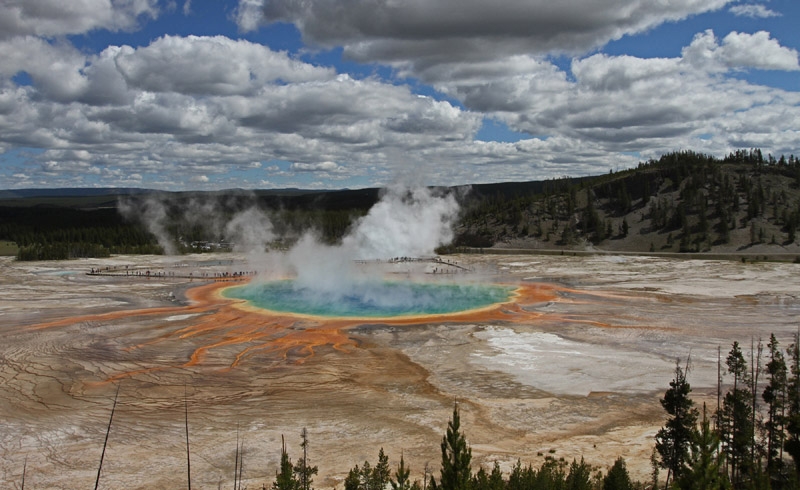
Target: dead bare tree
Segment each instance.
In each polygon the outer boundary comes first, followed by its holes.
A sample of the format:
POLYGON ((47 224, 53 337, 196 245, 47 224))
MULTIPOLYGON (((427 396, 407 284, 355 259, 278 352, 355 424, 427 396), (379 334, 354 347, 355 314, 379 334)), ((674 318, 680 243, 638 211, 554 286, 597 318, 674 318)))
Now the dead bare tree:
POLYGON ((26 455, 23 466, 23 470, 21 486, 21 490, 24 490, 25 486, 25 480, 27 464, 27 457, 26 455))
POLYGON ((191 490, 191 473, 190 450, 189 437, 188 414, 188 406, 187 389, 185 383, 184 388, 185 422, 186 450, 187 462, 187 468, 188 490, 191 490))
POLYGON ((116 393, 110 416, 110 417, 105 436, 105 439, 102 451, 95 484, 95 490, 97 490, 99 483, 104 457, 111 428, 114 414, 117 402, 121 384, 118 384, 116 393))

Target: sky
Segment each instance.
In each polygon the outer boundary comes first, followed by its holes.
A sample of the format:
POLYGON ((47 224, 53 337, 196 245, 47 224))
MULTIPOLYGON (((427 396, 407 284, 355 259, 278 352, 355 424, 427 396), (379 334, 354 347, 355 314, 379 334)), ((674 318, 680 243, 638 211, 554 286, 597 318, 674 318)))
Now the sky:
POLYGON ((533 180, 601 174, 624 169, 671 151, 692 150, 722 157, 735 149, 761 148, 765 154, 800 156, 800 2, 794 0, 73 0, 0 0, 0 188, 131 187, 170 190, 263 189, 277 188, 334 189, 385 186, 401 179, 434 186, 533 180))

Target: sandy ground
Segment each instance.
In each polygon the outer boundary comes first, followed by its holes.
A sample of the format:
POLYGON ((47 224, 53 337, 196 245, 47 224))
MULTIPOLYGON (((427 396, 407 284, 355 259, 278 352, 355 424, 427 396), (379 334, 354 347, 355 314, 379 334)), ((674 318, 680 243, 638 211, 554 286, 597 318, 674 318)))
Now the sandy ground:
POLYGON ((340 487, 348 469, 367 460, 374 463, 382 446, 395 466, 402 452, 414 478, 422 478, 426 466, 438 475, 441 439, 456 400, 460 402, 463 427, 473 451, 474 467, 499 461, 506 472, 517 460, 538 465, 546 456, 578 458, 605 469, 622 455, 636 478, 647 480, 654 435, 665 419, 659 401, 673 374, 676 359, 691 357, 690 380, 696 401, 715 405, 718 347, 724 357, 735 339, 749 352, 751 339, 767 341, 771 332, 787 347, 800 319, 800 266, 795 264, 686 261, 639 257, 463 256, 454 259, 484 273, 482 280, 516 283, 527 291, 516 303, 479 314, 401 322, 329 322, 249 312, 215 296, 199 279, 86 276, 90 268, 125 267, 202 275, 241 270, 231 256, 129 257, 49 263, 19 263, 0 257, 0 487, 19 489, 26 464, 26 488, 87 488, 94 483, 116 388, 121 388, 101 474, 100 488, 183 488, 187 482, 183 395, 189 407, 192 488, 217 488, 232 485, 237 438, 244 448, 244 484, 251 489, 272 483, 284 434, 293 460, 299 455, 300 430, 308 428, 311 464, 319 466, 315 488, 340 487))

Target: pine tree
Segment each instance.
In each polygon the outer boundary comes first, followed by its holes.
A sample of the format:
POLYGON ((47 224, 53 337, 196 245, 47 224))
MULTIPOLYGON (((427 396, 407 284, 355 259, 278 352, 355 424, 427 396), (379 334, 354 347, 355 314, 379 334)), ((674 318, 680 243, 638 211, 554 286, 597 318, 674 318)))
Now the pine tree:
POLYGON ((775 470, 780 470, 781 460, 779 449, 783 447, 784 433, 784 406, 786 397, 787 377, 787 367, 778 342, 773 333, 768 344, 770 359, 766 366, 768 379, 768 384, 763 392, 762 397, 767 406, 767 419, 764 425, 766 430, 767 444, 767 475, 771 477, 775 470))
POLYGON ((619 457, 603 479, 603 490, 632 490, 633 486, 623 458, 619 457))
POLYGON ((358 465, 350 470, 347 476, 344 481, 344 490, 359 490, 361 487, 361 471, 358 465))
POLYGON ((690 456, 687 462, 687 468, 676 481, 678 487, 682 490, 722 490, 731 487, 719 464, 720 458, 719 452, 720 448, 719 438, 711 428, 709 420, 706 415, 705 405, 704 404, 702 425, 700 431, 695 431, 691 446, 690 456))
POLYGON ((691 389, 684 370, 676 361, 675 376, 661 401, 662 406, 670 416, 665 425, 656 435, 656 449, 659 453, 661 466, 667 470, 667 486, 671 478, 677 480, 680 476, 688 457, 690 445, 697 420, 698 412, 689 396, 691 389))
POLYGON ((276 471, 276 478, 272 485, 272 490, 300 490, 300 486, 294 475, 294 469, 282 438, 282 446, 280 467, 278 471, 276 471))
POLYGON ((575 459, 570 466, 570 470, 566 480, 566 490, 592 490, 593 486, 591 480, 591 468, 582 458, 579 464, 575 459))
POLYGON ((302 458, 298 461, 294 467, 294 472, 297 476, 299 490, 311 490, 311 485, 313 481, 312 477, 318 473, 318 468, 315 466, 309 466, 308 461, 308 444, 309 444, 307 431, 304 427, 301 432, 301 436, 302 440, 301 445, 303 452, 302 458))
POLYGON ((385 454, 383 448, 380 448, 378 457, 378 461, 369 477, 369 481, 368 490, 384 490, 390 481, 391 472, 389 467, 388 458, 385 454))
POLYGON ((732 389, 724 395, 722 411, 720 415, 720 432, 728 459, 729 464, 730 478, 734 485, 739 485, 744 475, 748 474, 753 467, 751 463, 753 434, 752 418, 752 394, 749 388, 749 381, 747 373, 747 365, 738 342, 734 342, 731 350, 726 360, 727 372, 735 377, 732 389))
POLYGON ((484 468, 480 467, 478 471, 473 476, 470 485, 471 490, 489 490, 489 477, 484 468))
POLYGON ((505 482, 503 478, 499 463, 495 460, 492 471, 489 476, 488 485, 489 483, 488 490, 504 490, 505 486, 505 482))
POLYGON ((442 464, 440 480, 438 487, 442 490, 468 490, 471 477, 471 449, 467 444, 464 434, 460 432, 460 416, 457 402, 454 407, 453 415, 441 444, 442 458, 442 464))
POLYGON ((530 489, 563 489, 565 485, 566 475, 564 470, 565 462, 551 457, 547 457, 538 472, 534 471, 531 466, 527 467, 523 474, 523 488, 527 490, 530 489))
POLYGON ((403 454, 401 452, 401 457, 399 465, 395 472, 394 479, 390 480, 392 490, 409 490, 410 486, 409 481, 410 469, 405 466, 403 454))
POLYGON ((785 449, 792 458, 795 465, 795 469, 798 481, 800 478, 800 331, 794 335, 794 341, 787 350, 790 362, 790 377, 788 381, 786 402, 787 406, 786 425, 787 439, 785 443, 785 449))

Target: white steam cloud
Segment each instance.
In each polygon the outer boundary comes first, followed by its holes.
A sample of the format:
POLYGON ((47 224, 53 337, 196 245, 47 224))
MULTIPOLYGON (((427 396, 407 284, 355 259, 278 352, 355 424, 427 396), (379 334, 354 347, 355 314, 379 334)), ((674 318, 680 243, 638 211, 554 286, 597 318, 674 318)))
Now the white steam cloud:
POLYGON ((378 203, 373 206, 365 217, 359 220, 353 230, 343 241, 343 248, 353 249, 356 259, 382 259, 401 256, 418 257, 432 254, 437 246, 451 243, 453 237, 452 228, 458 216, 459 206, 453 194, 439 195, 427 188, 421 187, 410 189, 403 186, 395 186, 389 188, 378 203))
POLYGON ((296 286, 329 295, 354 294, 367 295, 373 279, 356 268, 355 260, 388 259, 398 257, 417 257, 433 255, 436 247, 450 243, 453 238, 452 228, 457 218, 460 208, 453 193, 440 193, 424 187, 409 188, 403 185, 396 185, 387 189, 379 201, 370 210, 367 215, 355 222, 351 230, 343 239, 341 245, 331 246, 322 244, 311 234, 306 234, 287 255, 288 263, 296 277, 296 286))
POLYGON ((264 252, 268 244, 276 238, 271 220, 264 212, 257 208, 253 207, 236 214, 233 218, 225 227, 225 234, 228 239, 234 243, 234 251, 248 253, 253 253, 264 252))
POLYGON ((127 219, 141 222, 145 225, 149 232, 155 236, 159 244, 167 255, 176 255, 177 249, 174 240, 170 237, 166 228, 167 224, 167 211, 162 197, 157 195, 142 201, 135 201, 131 199, 120 199, 117 208, 119 213, 127 219))
MULTIPOLYGON (((356 263, 360 260, 385 260, 402 257, 428 257, 434 255, 436 247, 449 244, 454 236, 453 227, 458 217, 460 209, 455 193, 418 186, 395 185, 386 189, 380 199, 365 216, 356 220, 339 245, 325 245, 314 231, 305 232, 287 252, 270 252, 267 247, 278 238, 271 218, 254 205, 224 220, 225 214, 216 208, 220 203, 211 201, 189 200, 180 212, 184 222, 203 223, 234 244, 234 251, 248 254, 248 270, 258 270, 262 278, 294 276, 297 291, 317 301, 335 301, 345 295, 360 297, 373 304, 395 304, 406 300, 382 294, 378 284, 382 278, 373 276, 356 263)), ((134 204, 129 201, 119 203, 120 212, 127 217, 140 219, 156 237, 166 253, 175 253, 174 237, 170 237, 166 229, 168 212, 163 197, 158 196, 134 204)))

